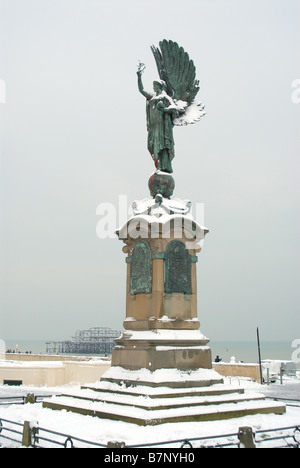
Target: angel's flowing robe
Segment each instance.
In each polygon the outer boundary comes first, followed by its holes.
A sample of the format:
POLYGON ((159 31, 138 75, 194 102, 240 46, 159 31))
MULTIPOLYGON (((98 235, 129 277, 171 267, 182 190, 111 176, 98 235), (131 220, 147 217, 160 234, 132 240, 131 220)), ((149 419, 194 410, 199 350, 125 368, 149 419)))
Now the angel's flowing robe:
POLYGON ((169 173, 173 172, 171 162, 174 157, 173 123, 171 114, 157 108, 158 103, 161 102, 167 109, 170 105, 170 101, 166 95, 156 95, 147 101, 147 119, 148 141, 148 149, 158 169, 169 173))

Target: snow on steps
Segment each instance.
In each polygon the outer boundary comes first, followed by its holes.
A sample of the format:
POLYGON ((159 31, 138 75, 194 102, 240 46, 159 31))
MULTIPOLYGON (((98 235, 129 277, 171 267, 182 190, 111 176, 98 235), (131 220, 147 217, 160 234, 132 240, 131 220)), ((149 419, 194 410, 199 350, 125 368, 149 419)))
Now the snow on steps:
POLYGON ((225 403, 217 405, 199 406, 195 406, 180 408, 174 408, 162 410, 147 410, 130 406, 100 402, 85 401, 70 397, 54 397, 52 401, 48 400, 44 401, 43 406, 46 408, 76 412, 81 414, 122 421, 142 425, 153 425, 174 422, 197 421, 208 421, 234 418, 252 414, 265 413, 274 413, 281 414, 285 412, 285 406, 272 401, 267 403, 263 400, 253 400, 244 402, 230 403, 225 403))
POLYGON ((120 387, 118 392, 108 392, 99 386, 85 388, 70 395, 45 399, 43 403, 44 407, 56 410, 65 410, 106 419, 120 420, 131 423, 142 425, 153 425, 171 422, 200 421, 206 421, 228 419, 261 413, 275 413, 280 414, 285 413, 285 406, 276 402, 264 400, 264 396, 260 394, 244 394, 242 390, 223 386, 224 392, 220 393, 221 388, 192 388, 190 392, 185 389, 178 393, 178 388, 170 394, 170 388, 166 389, 166 394, 160 388, 160 393, 156 393, 155 397, 146 394, 149 388, 143 390, 144 394, 138 393, 138 388, 127 389, 124 393, 120 387))
MULTIPOLYGON (((225 403, 233 403, 241 401, 258 400, 264 399, 264 396, 260 394, 244 395, 246 394, 233 394, 199 397, 195 396, 174 398, 160 398, 153 400, 149 398, 141 396, 136 396, 122 395, 121 399, 119 394, 104 393, 104 392, 97 396, 92 390, 83 390, 76 393, 72 393, 71 398, 81 399, 86 401, 110 403, 111 404, 122 403, 122 405, 131 406, 148 410, 167 409, 182 407, 213 405, 217 405, 225 403)), ((66 397, 70 395, 61 395, 66 397)))
POLYGON ((219 384, 223 384, 223 377, 213 369, 208 369, 182 370, 174 368, 168 369, 164 368, 153 371, 146 369, 129 370, 118 366, 111 366, 101 378, 101 382, 109 382, 132 387, 133 386, 140 385, 159 388, 162 387, 178 388, 203 387, 219 384))
POLYGON ((143 385, 139 382, 135 385, 128 386, 124 383, 119 383, 107 381, 101 379, 101 381, 91 384, 87 384, 81 387, 83 389, 88 389, 96 392, 117 393, 121 393, 124 395, 146 396, 153 399, 158 398, 170 398, 174 397, 217 395, 232 393, 244 393, 244 389, 241 387, 235 387, 231 385, 217 384, 210 386, 173 388, 165 386, 154 387, 143 385))

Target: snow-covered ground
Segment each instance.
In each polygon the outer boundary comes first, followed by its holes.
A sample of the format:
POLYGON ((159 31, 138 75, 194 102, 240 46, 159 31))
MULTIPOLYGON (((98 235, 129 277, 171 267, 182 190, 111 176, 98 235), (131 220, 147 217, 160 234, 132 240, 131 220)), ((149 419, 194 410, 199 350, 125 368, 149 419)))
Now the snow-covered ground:
MULTIPOLYGON (((113 421, 96 418, 63 411, 55 411, 43 408, 41 403, 23 405, 15 404, 9 404, 5 406, 0 406, 0 418, 22 423, 26 420, 31 421, 37 421, 40 427, 50 430, 87 440, 106 445, 108 441, 122 441, 131 446, 136 445, 162 442, 166 441, 215 436, 223 434, 236 434, 241 426, 251 426, 254 431, 299 426, 300 428, 300 403, 294 403, 288 400, 288 404, 299 405, 298 407, 287 406, 287 411, 285 415, 262 414, 221 421, 205 422, 193 422, 165 424, 154 426, 142 427, 119 421, 113 421)), ((262 386, 249 380, 241 378, 227 378, 225 384, 240 385, 247 391, 259 392, 273 398, 286 398, 290 400, 300 400, 300 379, 285 378, 282 386, 278 383, 262 386)), ((21 387, 14 387, 0 386, 0 398, 17 395, 18 396, 33 392, 37 395, 50 394, 58 394, 67 390, 78 390, 79 386, 69 386, 49 388, 21 387)), ((0 446, 13 446, 13 443, 1 437, 0 433, 0 446)), ((193 442, 194 447, 200 446, 203 442, 193 442)))

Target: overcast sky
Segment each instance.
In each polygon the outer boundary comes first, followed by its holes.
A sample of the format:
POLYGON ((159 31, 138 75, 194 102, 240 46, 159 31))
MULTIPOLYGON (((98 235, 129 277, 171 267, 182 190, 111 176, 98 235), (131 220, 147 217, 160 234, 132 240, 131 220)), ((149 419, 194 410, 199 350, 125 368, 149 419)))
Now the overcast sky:
POLYGON ((300 0, 28 0, 0 0, 0 78, 6 84, 6 104, 0 104, 1 185, 0 190, 0 249, 1 258, 0 339, 68 339, 78 329, 106 326, 121 330, 125 314, 125 257, 118 239, 98 239, 96 207, 105 202, 118 206, 119 195, 127 195, 128 202, 149 197, 148 178, 154 167, 147 149, 145 100, 138 92, 136 74, 138 59, 147 65, 143 76, 145 87, 150 90, 152 81, 158 77, 150 47, 166 37, 183 46, 195 63, 201 87, 198 96, 206 106, 207 116, 197 124, 175 129, 176 152, 173 166, 176 185, 174 196, 205 204, 205 224, 209 229, 198 263, 198 303, 201 331, 213 340, 254 340, 257 326, 265 340, 292 340, 300 337, 299 299, 299 204, 300 104, 293 97, 295 80, 300 79, 300 0))

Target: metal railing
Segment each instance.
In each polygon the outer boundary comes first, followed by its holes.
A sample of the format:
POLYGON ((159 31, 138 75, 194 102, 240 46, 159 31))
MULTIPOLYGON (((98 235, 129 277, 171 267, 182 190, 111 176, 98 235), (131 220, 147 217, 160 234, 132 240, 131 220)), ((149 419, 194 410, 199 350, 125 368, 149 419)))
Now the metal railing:
POLYGON ((37 430, 33 438, 32 447, 37 448, 49 448, 49 444, 63 448, 107 448, 107 446, 103 444, 85 440, 77 437, 47 429, 41 427, 37 427, 37 430))
POLYGON ((192 449, 195 448, 219 448, 232 447, 240 448, 240 441, 237 433, 232 433, 234 434, 217 435, 200 437, 196 437, 184 439, 180 439, 171 441, 157 442, 148 444, 130 445, 125 448, 136 448, 165 447, 170 448, 175 445, 179 448, 183 449, 188 448, 192 449))
POLYGON ((90 441, 68 434, 55 431, 41 427, 36 422, 32 423, 24 420, 24 424, 2 418, 0 418, 0 448, 1 446, 1 440, 5 439, 14 442, 14 447, 19 447, 24 446, 38 448, 118 448, 135 449, 165 448, 182 449, 217 448, 300 448, 300 426, 266 429, 254 431, 251 427, 246 427, 240 428, 238 433, 205 436, 141 444, 133 445, 127 445, 123 442, 108 442, 107 445, 98 442, 90 441))
MULTIPOLYGON (((240 428, 238 433, 208 436, 191 438, 183 440, 178 440, 136 445, 126 446, 126 448, 143 448, 168 446, 168 448, 173 444, 179 444, 180 449, 181 448, 248 448, 249 442, 242 437, 245 428, 240 428)), ((251 446, 259 448, 267 448, 266 446, 274 448, 300 448, 300 426, 293 426, 291 427, 259 430, 255 432, 249 426, 248 436, 250 435, 251 446)))
POLYGON ((274 401, 281 401, 285 403, 287 405, 285 406, 300 408, 300 400, 293 399, 280 397, 275 397, 267 396, 264 398, 269 399, 270 399, 274 401), (291 402, 293 403, 290 403, 291 402))
POLYGON ((8 420, 1 418, 0 421, 0 448, 1 446, 1 438, 3 438, 10 441, 17 442, 17 445, 22 444, 23 430, 24 425, 20 423, 13 421, 8 420), (17 435, 20 437, 16 438, 16 436, 17 435), (14 437, 11 437, 13 433, 14 437))
MULTIPOLYGON (((0 406, 5 406, 13 404, 22 404, 24 405, 28 403, 40 403, 42 402, 44 398, 48 398, 54 395, 42 395, 26 394, 28 395, 19 396, 15 396, 1 397, 0 400, 0 406)), ((56 396, 60 396, 57 393, 56 396)))
POLYGON ((300 426, 297 427, 293 426, 291 427, 281 428, 277 429, 261 430, 256 431, 254 435, 255 444, 257 448, 268 448, 268 446, 274 447, 274 441, 276 441, 276 448, 300 448, 300 426))

